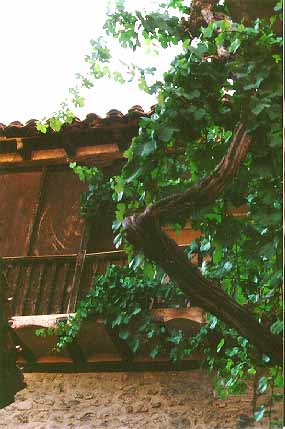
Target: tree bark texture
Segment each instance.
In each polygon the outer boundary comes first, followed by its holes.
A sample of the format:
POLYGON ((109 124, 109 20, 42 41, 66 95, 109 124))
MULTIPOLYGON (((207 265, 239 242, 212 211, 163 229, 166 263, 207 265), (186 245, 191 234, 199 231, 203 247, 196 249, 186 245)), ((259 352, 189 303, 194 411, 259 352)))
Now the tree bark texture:
POLYGON ((250 140, 247 135, 245 125, 240 124, 234 134, 232 142, 225 156, 210 175, 195 183, 186 191, 183 193, 171 195, 149 206, 145 211, 144 216, 151 216, 156 218, 162 223, 168 221, 174 220, 180 215, 188 216, 196 209, 206 207, 218 197, 223 192, 225 188, 231 181, 237 172, 240 165, 246 156, 250 144, 250 140))
POLYGON ((247 137, 245 125, 240 124, 235 133, 228 151, 222 160, 211 174, 193 185, 183 193, 170 196, 147 207, 143 213, 126 218, 123 223, 128 239, 136 249, 143 252, 145 256, 162 267, 169 276, 186 295, 204 310, 213 314, 233 328, 250 341, 260 352, 270 356, 274 363, 282 364, 283 347, 281 338, 272 334, 269 329, 260 324, 252 313, 240 305, 218 286, 213 282, 203 277, 198 268, 194 266, 177 244, 162 231, 160 225, 164 222, 174 219, 178 215, 189 215, 193 210, 204 207, 212 203, 232 181, 247 153, 251 140, 247 137))
MULTIPOLYGON (((225 3, 227 5, 229 12, 229 17, 236 22, 242 22, 246 25, 251 25, 252 22, 258 18, 268 20, 274 13, 275 0, 226 0, 225 3)), ((213 11, 219 2, 219 0, 193 0, 190 7, 189 14, 189 19, 185 26, 192 36, 197 36, 200 32, 201 26, 205 26, 215 20, 220 20, 226 17, 223 13, 213 11)), ((283 30, 281 21, 275 23, 275 31, 281 36, 283 30)))
POLYGON ((6 288, 2 271, 2 263, 0 259, 0 409, 14 402, 14 397, 16 393, 26 387, 23 375, 16 364, 16 351, 10 333, 10 326, 8 323, 8 313, 10 301, 6 297, 4 292, 6 288))

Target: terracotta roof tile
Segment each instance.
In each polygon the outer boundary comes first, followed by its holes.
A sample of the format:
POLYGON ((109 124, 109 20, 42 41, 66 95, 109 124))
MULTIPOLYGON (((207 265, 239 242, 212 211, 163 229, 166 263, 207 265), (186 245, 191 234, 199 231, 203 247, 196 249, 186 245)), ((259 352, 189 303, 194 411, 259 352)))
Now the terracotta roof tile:
MULTIPOLYGON (((154 110, 154 106, 152 106, 150 112, 144 112, 143 108, 139 105, 135 105, 129 109, 127 114, 124 115, 122 112, 116 109, 112 109, 108 111, 104 119, 95 113, 91 113, 87 114, 86 118, 82 120, 76 117, 71 124, 64 124, 60 132, 62 134, 76 129, 97 128, 116 125, 127 124, 132 121, 138 120, 142 117, 148 117, 154 110)), ((38 136, 42 134, 36 129, 37 119, 30 119, 24 124, 19 121, 14 121, 7 125, 0 123, 0 137, 9 138, 38 136)), ((47 134, 54 134, 53 130, 49 129, 47 134)))

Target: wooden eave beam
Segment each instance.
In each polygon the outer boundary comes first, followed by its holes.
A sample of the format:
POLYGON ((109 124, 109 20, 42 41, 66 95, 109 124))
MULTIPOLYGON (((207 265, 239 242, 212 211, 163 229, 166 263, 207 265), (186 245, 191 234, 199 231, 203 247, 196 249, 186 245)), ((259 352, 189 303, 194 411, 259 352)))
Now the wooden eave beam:
POLYGON ((94 162, 99 166, 106 166, 111 165, 113 161, 124 158, 122 153, 121 153, 117 144, 115 143, 109 143, 109 144, 94 146, 87 146, 77 147, 76 152, 67 154, 64 148, 44 149, 32 151, 29 159, 25 159, 19 152, 7 153, 0 153, 0 167, 7 169, 39 167, 54 165, 67 165, 73 160, 80 162, 94 162))

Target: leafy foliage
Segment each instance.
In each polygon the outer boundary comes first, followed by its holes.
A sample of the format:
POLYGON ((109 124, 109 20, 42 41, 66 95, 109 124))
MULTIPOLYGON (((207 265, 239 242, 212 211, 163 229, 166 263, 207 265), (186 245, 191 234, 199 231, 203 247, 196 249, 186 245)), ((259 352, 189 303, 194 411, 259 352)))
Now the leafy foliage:
POLYGON ((103 172, 97 168, 89 168, 85 166, 81 166, 76 164, 76 162, 70 163, 70 166, 77 175, 82 182, 88 182, 88 188, 87 192, 83 193, 81 197, 81 215, 86 218, 93 218, 98 214, 99 209, 103 209, 108 207, 113 206, 112 201, 112 194, 111 185, 110 181, 106 181, 104 177, 103 172))
POLYGON ((176 301, 176 305, 186 299, 172 282, 163 283, 159 280, 161 276, 158 272, 153 280, 146 275, 149 268, 145 263, 144 269, 138 267, 135 272, 132 267, 117 267, 113 265, 108 268, 105 274, 97 277, 93 287, 85 300, 78 305, 76 315, 70 318, 68 324, 61 324, 56 333, 62 337, 57 346, 60 349, 73 340, 80 330, 81 323, 88 318, 97 317, 102 318, 104 324, 111 328, 118 328, 119 337, 127 342, 134 353, 150 341, 154 344, 150 351, 152 357, 167 350, 171 344, 178 344, 181 333, 174 329, 167 331, 165 326, 152 320, 150 309, 158 302, 176 301))
MULTIPOLYGON (((152 116, 141 120, 139 133, 125 153, 127 161, 120 175, 105 183, 98 170, 88 170, 72 165, 76 172, 89 181, 89 190, 83 201, 83 212, 92 215, 96 212, 95 196, 107 201, 112 195, 116 217, 113 227, 116 232, 115 243, 123 246, 129 256, 130 266, 121 268, 111 267, 104 276, 98 277, 89 296, 79 306, 75 318, 62 328, 61 347, 78 333, 82 320, 94 314, 103 318, 107 325, 118 327, 122 339, 127 341, 134 352, 147 341, 152 343, 151 356, 167 351, 175 361, 204 346, 208 368, 216 372, 215 385, 221 397, 244 391, 248 377, 259 376, 258 395, 282 385, 280 368, 271 365, 269 356, 260 356, 246 338, 240 337, 236 331, 210 315, 208 324, 202 328, 199 334, 191 338, 183 338, 182 333, 174 332, 170 335, 151 321, 149 309, 151 302, 159 296, 168 304, 181 294, 171 282, 166 284, 162 281, 163 273, 141 255, 135 255, 124 237, 121 225, 125 216, 141 210, 151 203, 171 194, 185 191, 189 185, 211 172, 226 152, 237 123, 241 120, 246 121, 248 132, 254 143, 233 184, 211 207, 195 212, 191 219, 192 228, 201 230, 202 235, 188 246, 188 258, 198 257, 203 275, 214 280, 241 305, 248 306, 260 322, 269 326, 273 334, 280 335, 282 328, 282 159, 278 154, 282 147, 281 107, 282 103, 282 40, 274 31, 275 22, 280 19, 281 2, 277 4, 269 22, 257 18, 251 27, 225 19, 213 22, 202 29, 198 38, 190 38, 185 23, 186 8, 181 0, 169 0, 155 12, 126 12, 122 1, 117 2, 117 9, 109 15, 105 25, 106 33, 116 38, 122 46, 136 50, 145 42, 156 49, 158 44, 164 48, 179 43, 183 51, 174 60, 169 71, 164 74, 164 81, 148 86, 145 79, 145 70, 138 70, 144 79, 141 88, 158 94, 158 103, 152 116), (137 328, 135 332, 130 331, 130 321, 135 321, 137 328), (244 207, 243 215, 239 215, 238 207, 244 207)), ((95 79, 105 76, 114 77, 106 65, 112 55, 100 39, 94 45, 95 51, 89 58, 95 79)), ((177 231, 181 230, 189 219, 182 217, 168 220, 177 231)), ((260 420, 268 411, 264 406, 256 410, 256 420, 260 420)))

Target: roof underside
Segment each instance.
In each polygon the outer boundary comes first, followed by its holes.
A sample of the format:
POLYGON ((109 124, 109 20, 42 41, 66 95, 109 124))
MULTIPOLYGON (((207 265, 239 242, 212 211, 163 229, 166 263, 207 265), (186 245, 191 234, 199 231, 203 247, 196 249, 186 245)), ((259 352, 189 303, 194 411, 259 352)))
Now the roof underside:
MULTIPOLYGON (((96 275, 104 273, 110 264, 123 265, 127 261, 125 253, 114 249, 112 235, 112 215, 106 212, 95 219, 87 220, 80 215, 80 196, 87 188, 68 166, 71 161, 102 168, 106 178, 118 174, 123 162, 123 153, 138 130, 139 119, 150 114, 143 112, 140 106, 134 106, 125 116, 114 109, 103 119, 92 113, 83 121, 76 119, 57 134, 50 130, 45 136, 36 130, 36 121, 32 120, 25 125, 15 122, 7 126, 0 126, 0 230, 2 241, 1 250, 6 296, 14 298, 11 304, 12 325, 11 336, 19 351, 18 361, 28 370, 99 370, 146 369, 145 365, 150 363, 149 346, 144 347, 142 352, 135 356, 128 348, 126 342, 121 340, 115 329, 110 329, 97 319, 86 321, 80 335, 61 355, 52 351, 58 339, 54 336, 44 338, 35 336, 35 328, 55 327, 58 319, 66 320, 68 314, 75 312, 77 302, 86 296, 93 284, 96 275)), ((182 330, 188 335, 193 335, 205 321, 203 313, 200 309, 186 307, 186 303, 171 303, 172 307, 177 305, 181 308, 151 309, 155 322, 165 324, 167 329, 175 327, 182 330)), ((188 244, 201 233, 188 227, 178 236, 168 228, 168 234, 182 245, 188 244)), ((166 355, 156 362, 158 369, 173 368, 166 355)), ((190 356, 183 368, 197 367, 200 356, 190 356)))

